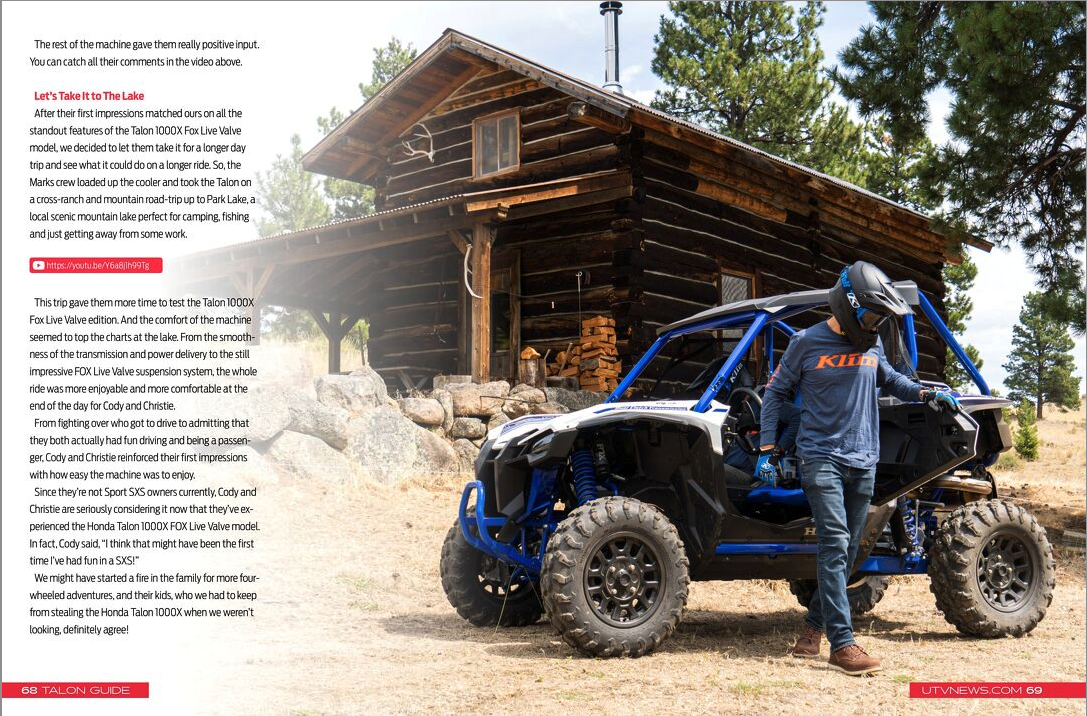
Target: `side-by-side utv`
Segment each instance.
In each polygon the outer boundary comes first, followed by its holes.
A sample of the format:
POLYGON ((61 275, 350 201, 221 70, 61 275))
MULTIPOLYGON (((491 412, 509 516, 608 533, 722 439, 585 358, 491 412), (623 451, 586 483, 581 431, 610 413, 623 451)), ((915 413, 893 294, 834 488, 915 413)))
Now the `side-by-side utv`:
MULTIPOLYGON (((814 592, 817 540, 797 461, 784 457, 781 481, 771 486, 756 480, 743 457, 756 455, 762 390, 758 377, 770 374, 797 317, 810 324, 826 314, 829 292, 818 290, 744 301, 714 308, 668 326, 603 404, 564 415, 528 415, 492 430, 478 455, 475 479, 467 484, 441 554, 441 582, 452 605, 471 624, 513 626, 535 623, 544 612, 568 645, 592 656, 638 656, 651 652, 672 634, 681 619, 690 580, 787 579, 802 605, 814 592), (671 391, 666 399, 653 399, 662 389, 671 391), (638 390, 644 399, 623 399, 638 390)), ((927 299, 911 281, 894 285, 951 349, 978 387, 979 395, 957 394, 961 410, 940 412, 925 404, 879 397, 881 451, 873 499, 848 592, 855 615, 874 608, 892 575, 928 574, 937 607, 960 632, 980 637, 1021 636, 1040 623, 1053 596, 1055 566, 1045 532, 1026 510, 1001 498, 990 468, 1012 442, 1000 410, 1010 403, 995 396, 927 299)), ((881 333, 888 358, 901 372, 915 375, 918 359, 914 315, 884 323, 881 333)))

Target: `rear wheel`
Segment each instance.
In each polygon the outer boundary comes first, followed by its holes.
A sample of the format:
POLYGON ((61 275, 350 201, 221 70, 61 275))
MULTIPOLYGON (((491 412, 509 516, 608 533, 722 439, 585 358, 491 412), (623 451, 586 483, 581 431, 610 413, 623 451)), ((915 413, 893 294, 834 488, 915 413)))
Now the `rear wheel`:
POLYGON ((674 632, 686 603, 689 582, 688 561, 677 530, 657 508, 631 498, 609 497, 591 501, 575 510, 558 527, 547 546, 541 577, 543 601, 552 624, 567 643, 586 655, 601 657, 622 656, 638 657, 653 651, 674 632))
MULTIPOLYGON (((853 579, 846 588, 852 615, 858 616, 872 611, 882 599, 891 580, 890 576, 874 575, 868 575, 853 579)), ((789 580, 790 590, 803 608, 808 606, 816 590, 817 585, 815 580, 789 580)))
POLYGON ((449 601, 460 616, 476 626, 525 626, 537 622, 543 611, 538 592, 538 585, 525 577, 513 575, 514 569, 508 564, 476 549, 465 540, 459 522, 455 522, 446 535, 441 554, 440 573, 442 586, 449 601))
POLYGON ((1052 599, 1055 582, 1055 565, 1050 544, 1043 529, 1029 512, 1014 504, 1000 500, 987 500, 968 503, 952 512, 939 528, 929 552, 930 588, 945 619, 963 633, 986 638, 1023 635, 1032 630, 1043 618, 1052 599))

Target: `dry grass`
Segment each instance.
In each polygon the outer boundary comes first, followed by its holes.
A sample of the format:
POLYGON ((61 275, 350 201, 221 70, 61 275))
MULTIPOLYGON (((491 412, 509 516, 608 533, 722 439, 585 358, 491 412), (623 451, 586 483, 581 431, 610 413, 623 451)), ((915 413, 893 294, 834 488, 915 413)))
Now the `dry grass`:
MULTIPOLYGON (((311 486, 282 486, 265 494, 260 509, 264 539, 255 570, 265 575, 256 620, 233 628, 205 658, 198 679, 218 699, 199 708, 201 714, 345 714, 552 712, 573 708, 596 712, 611 711, 616 699, 645 713, 749 713, 804 714, 843 710, 913 714, 978 712, 982 705, 971 701, 939 702, 910 700, 909 681, 1084 681, 1085 578, 1082 554, 1060 553, 1057 594, 1046 619, 1026 638, 989 641, 961 637, 935 610, 926 577, 897 578, 876 610, 855 623, 861 642, 884 660, 886 672, 874 679, 852 679, 826 669, 825 665, 784 656, 803 614, 782 582, 694 583, 684 623, 658 653, 642 659, 598 660, 581 657, 559 641, 545 621, 525 629, 474 629, 455 614, 442 593, 437 574, 438 555, 457 503, 459 489, 369 485, 342 492, 311 486)), ((999 708, 1022 713, 1082 713, 1082 702, 1000 701, 999 708)))
POLYGON ((1044 419, 1037 424, 1040 444, 1038 460, 1029 462, 1015 456, 1013 450, 1005 454, 993 469, 1001 495, 1010 498, 1031 510, 1046 527, 1084 532, 1087 527, 1087 515, 1084 498, 1087 475, 1087 408, 1082 402, 1079 409, 1062 412, 1055 408, 1046 406, 1044 419))
MULTIPOLYGON (((1021 639, 979 640, 960 635, 937 613, 925 576, 897 578, 875 611, 855 621, 860 642, 884 660, 885 672, 872 679, 853 679, 827 669, 824 663, 792 659, 784 655, 803 615, 783 582, 760 581, 692 584, 688 609, 677 633, 655 654, 641 659, 599 660, 579 656, 557 638, 546 621, 524 629, 479 629, 461 620, 446 601, 437 576, 442 541, 454 517, 462 480, 419 480, 396 486, 365 484, 344 488, 292 483, 263 488, 258 505, 261 527, 259 550, 243 558, 262 579, 256 619, 215 634, 215 650, 203 635, 192 640, 200 649, 199 694, 215 697, 194 707, 193 714, 327 716, 331 715, 612 712, 707 714, 799 714, 851 712, 902 714, 971 714, 993 709, 1030 714, 1083 714, 1083 700, 910 700, 910 681, 1084 681, 1087 676, 1084 640, 1087 617, 1084 554, 1058 550, 1057 590, 1047 616, 1034 632, 1021 639)), ((1042 459, 998 474, 998 483, 1049 521, 1068 520, 1084 501, 1084 411, 1053 414, 1040 424, 1042 459)))

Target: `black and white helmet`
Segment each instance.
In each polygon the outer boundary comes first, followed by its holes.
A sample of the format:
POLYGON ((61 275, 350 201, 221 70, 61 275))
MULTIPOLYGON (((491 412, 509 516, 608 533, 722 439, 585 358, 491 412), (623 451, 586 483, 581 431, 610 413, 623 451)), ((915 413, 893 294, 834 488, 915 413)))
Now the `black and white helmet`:
POLYGON ((842 269, 837 284, 830 290, 829 303, 832 313, 846 335, 858 350, 866 351, 875 345, 879 325, 890 316, 904 316, 912 313, 912 309, 895 288, 890 280, 879 268, 868 262, 859 261, 842 269))

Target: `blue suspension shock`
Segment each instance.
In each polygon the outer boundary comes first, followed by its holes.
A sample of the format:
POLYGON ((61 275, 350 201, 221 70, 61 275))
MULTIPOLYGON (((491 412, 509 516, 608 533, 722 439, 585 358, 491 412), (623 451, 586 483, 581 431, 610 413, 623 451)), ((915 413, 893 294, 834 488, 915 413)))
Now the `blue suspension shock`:
POLYGON ((583 505, 597 497, 597 481, 592 452, 588 449, 580 449, 572 452, 570 459, 574 480, 575 491, 579 506, 583 505))
POLYGON ((917 515, 912 501, 905 497, 899 499, 899 507, 902 517, 902 522, 906 536, 909 541, 909 550, 908 557, 918 558, 924 555, 924 550, 918 535, 919 527, 917 515))

